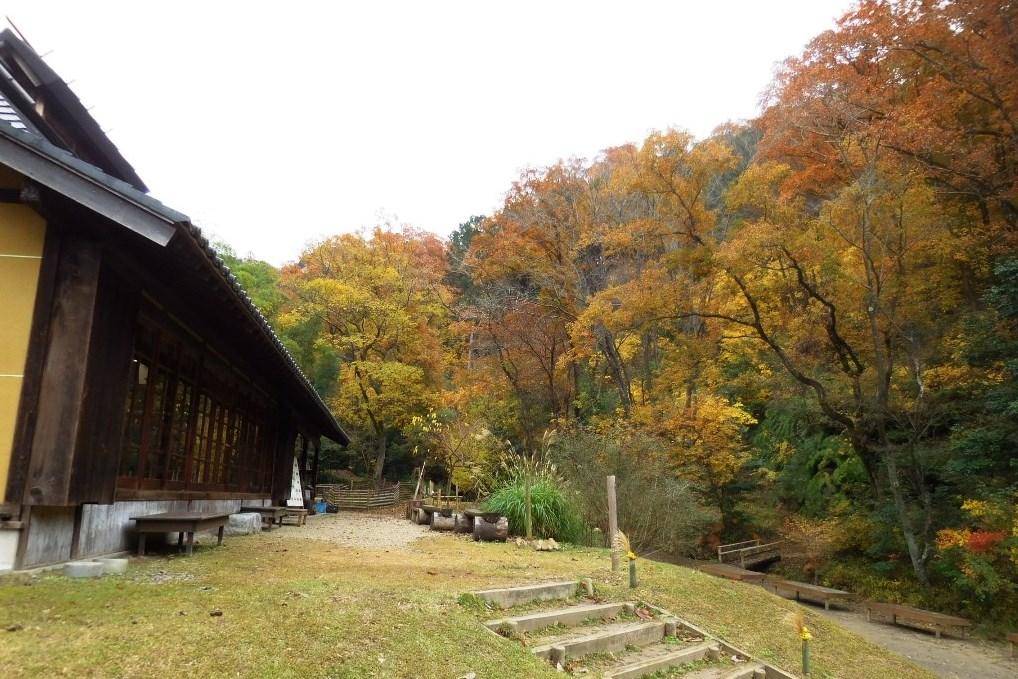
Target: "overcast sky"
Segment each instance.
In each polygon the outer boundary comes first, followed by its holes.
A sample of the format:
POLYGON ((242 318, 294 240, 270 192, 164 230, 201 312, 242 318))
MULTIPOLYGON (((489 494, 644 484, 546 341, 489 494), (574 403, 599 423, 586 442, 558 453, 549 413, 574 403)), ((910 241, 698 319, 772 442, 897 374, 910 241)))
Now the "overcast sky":
POLYGON ((7 0, 5 11, 41 55, 67 81, 160 200, 183 213, 239 250, 278 264, 296 258, 305 244, 327 234, 356 230, 382 222, 404 223, 445 235, 473 214, 491 214, 523 167, 548 165, 565 156, 592 157, 603 148, 641 139, 649 130, 677 126, 702 136, 724 121, 752 118, 777 61, 794 54, 851 5, 850 0, 716 0, 689 2, 482 2, 218 2, 133 2, 7 0))

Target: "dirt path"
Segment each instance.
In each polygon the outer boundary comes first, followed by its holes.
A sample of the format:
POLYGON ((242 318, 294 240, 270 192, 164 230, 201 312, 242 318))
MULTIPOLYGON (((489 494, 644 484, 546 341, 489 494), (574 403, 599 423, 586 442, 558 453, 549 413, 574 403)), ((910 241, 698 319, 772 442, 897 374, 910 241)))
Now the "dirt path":
POLYGON ((821 608, 813 608, 816 612, 835 621, 845 628, 876 644, 907 658, 946 679, 1015 679, 1018 675, 1018 660, 1009 660, 1005 645, 973 640, 963 640, 948 638, 937 639, 933 634, 912 630, 898 626, 867 621, 864 615, 856 612, 835 610, 826 611, 821 608))
POLYGON ((285 532, 286 537, 319 540, 368 549, 402 549, 430 533, 428 526, 416 525, 401 518, 349 512, 341 512, 337 514, 314 515, 308 518, 305 526, 299 527, 285 526, 279 530, 285 532))

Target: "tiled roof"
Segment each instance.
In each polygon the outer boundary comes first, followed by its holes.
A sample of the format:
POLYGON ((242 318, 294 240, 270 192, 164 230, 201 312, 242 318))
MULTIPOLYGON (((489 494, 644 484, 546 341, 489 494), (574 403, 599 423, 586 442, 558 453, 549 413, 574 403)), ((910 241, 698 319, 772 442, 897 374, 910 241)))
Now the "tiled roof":
POLYGON ((51 162, 80 173, 100 185, 115 196, 151 211, 174 225, 178 233, 194 240, 205 257, 219 272, 226 283, 245 309, 251 321, 258 326, 262 334, 302 387, 310 395, 329 424, 335 426, 330 438, 339 435, 342 444, 348 442, 348 437, 318 393, 274 331, 269 322, 257 308, 228 267, 198 227, 193 224, 188 216, 174 210, 128 183, 111 176, 52 143, 29 127, 25 120, 6 98, 0 97, 0 134, 30 148, 51 162))
POLYGON ((14 107, 1 93, 0 96, 0 124, 8 126, 14 129, 23 130, 27 130, 28 126, 14 107))

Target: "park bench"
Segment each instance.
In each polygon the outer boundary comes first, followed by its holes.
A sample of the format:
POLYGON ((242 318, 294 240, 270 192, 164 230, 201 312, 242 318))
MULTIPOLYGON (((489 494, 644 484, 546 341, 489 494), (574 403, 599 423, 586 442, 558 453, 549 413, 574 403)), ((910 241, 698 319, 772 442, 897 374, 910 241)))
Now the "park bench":
POLYGON ((825 609, 829 610, 831 602, 838 602, 852 598, 851 593, 841 590, 812 584, 780 579, 766 579, 761 583, 764 588, 782 596, 791 596, 797 601, 805 600, 819 603, 823 603, 825 609))
POLYGON ((261 515, 263 526, 266 530, 270 530, 276 525, 282 525, 282 520, 287 508, 282 506, 249 506, 243 505, 239 508, 241 513, 257 513, 261 515))
POLYGON ((230 513, 185 512, 168 512, 163 513, 134 517, 129 517, 135 522, 138 535, 138 556, 144 556, 145 551, 146 535, 152 533, 167 533, 178 532, 178 549, 183 546, 185 534, 187 536, 186 553, 189 557, 193 551, 194 532, 218 528, 218 545, 222 545, 223 541, 224 529, 228 521, 230 513))
POLYGON ((767 576, 763 573, 749 570, 727 564, 704 563, 698 566, 699 571, 715 576, 737 581, 748 582, 760 582, 767 576))
POLYGON ((295 526, 304 526, 308 515, 308 510, 303 508, 293 507, 282 507, 283 513, 279 525, 282 525, 284 519, 289 518, 295 518, 295 526))
POLYGON ((1007 639, 1009 643, 1010 654, 1011 658, 1016 658, 1016 645, 1018 645, 1018 632, 1012 632, 1007 635, 1007 639))
POLYGON ((489 522, 496 522, 500 516, 500 512, 491 512, 476 508, 468 508, 463 511, 463 514, 472 519, 476 519, 478 516, 489 522))
POLYGON ((866 602, 865 606, 868 620, 872 620, 874 614, 882 617, 889 618, 892 624, 912 624, 908 626, 917 626, 922 629, 932 629, 938 639, 946 629, 956 629, 961 631, 961 635, 965 636, 973 624, 970 620, 964 618, 916 608, 900 604, 866 602))

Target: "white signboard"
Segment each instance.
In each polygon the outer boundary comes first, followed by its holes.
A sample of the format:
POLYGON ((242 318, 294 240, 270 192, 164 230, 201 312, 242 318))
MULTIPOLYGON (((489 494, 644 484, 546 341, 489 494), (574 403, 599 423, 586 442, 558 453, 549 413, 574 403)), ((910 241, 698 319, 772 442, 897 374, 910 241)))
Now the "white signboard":
POLYGON ((295 455, 293 463, 291 490, 290 495, 286 502, 287 507, 295 507, 304 508, 303 496, 299 466, 297 459, 295 455))

